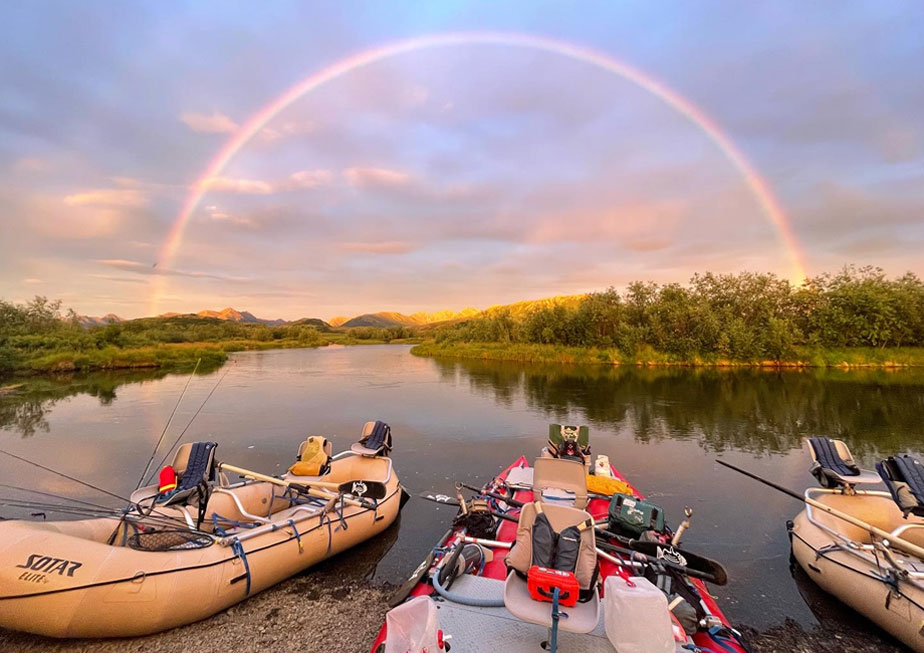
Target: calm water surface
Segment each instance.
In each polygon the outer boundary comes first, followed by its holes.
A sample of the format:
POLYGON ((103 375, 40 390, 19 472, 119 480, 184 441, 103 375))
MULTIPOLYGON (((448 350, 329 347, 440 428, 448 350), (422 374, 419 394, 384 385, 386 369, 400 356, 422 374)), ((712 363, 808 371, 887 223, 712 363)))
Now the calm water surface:
MULTIPOLYGON (((538 454, 550 421, 590 425, 594 453, 605 453, 648 497, 661 504, 676 525, 686 504, 694 508, 693 526, 685 538, 686 546, 727 563, 731 585, 716 589, 731 620, 765 629, 791 617, 808 627, 823 619, 843 618, 841 608, 792 578, 785 524, 799 509, 797 502, 715 464, 717 455, 799 491, 812 482, 800 438, 817 434, 843 438, 867 468, 883 455, 924 450, 924 372, 788 372, 552 367, 476 361, 442 361, 412 357, 408 347, 394 345, 239 353, 221 370, 195 376, 166 435, 168 445, 179 435, 222 375, 229 372, 181 440, 215 439, 220 460, 278 474, 293 461, 297 444, 308 434, 326 435, 338 452, 356 441, 364 421, 387 420, 395 436, 394 460, 401 479, 412 494, 427 491, 451 492, 455 480, 484 481, 521 454, 538 454)), ((131 492, 189 377, 143 372, 31 381, 16 395, 0 396, 0 447, 122 494, 131 492)), ((330 563, 386 581, 398 582, 415 566, 446 527, 451 511, 415 498, 404 507, 399 526, 384 537, 330 563)), ((1 482, 108 503, 94 492, 0 455, 1 482)), ((0 506, 0 517, 18 517, 25 513, 0 506)), ((18 495, 1 487, 0 496, 18 495)))

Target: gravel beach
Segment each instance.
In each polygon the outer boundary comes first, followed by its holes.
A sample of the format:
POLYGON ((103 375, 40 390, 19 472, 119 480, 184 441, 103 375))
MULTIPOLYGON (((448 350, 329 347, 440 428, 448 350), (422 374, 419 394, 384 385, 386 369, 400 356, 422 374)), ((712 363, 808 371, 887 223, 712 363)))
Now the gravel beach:
MULTIPOLYGON (((57 640, 33 636, 0 629, 0 651, 36 653, 175 653, 179 651, 218 650, 317 653, 367 653, 385 615, 387 599, 394 589, 343 577, 341 564, 327 568, 320 567, 285 582, 207 620, 151 636, 128 639, 102 640, 57 640)), ((796 621, 787 622, 763 632, 748 628, 741 629, 754 653, 900 653, 906 649, 867 630, 844 628, 834 631, 820 627, 807 632, 796 621)))

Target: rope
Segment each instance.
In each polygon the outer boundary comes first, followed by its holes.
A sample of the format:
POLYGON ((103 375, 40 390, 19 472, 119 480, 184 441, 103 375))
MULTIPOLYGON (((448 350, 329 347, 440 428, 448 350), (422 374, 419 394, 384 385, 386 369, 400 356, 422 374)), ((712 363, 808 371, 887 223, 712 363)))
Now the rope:
POLYGON ((289 519, 288 522, 294 532, 295 537, 298 544, 299 554, 303 553, 303 547, 300 534, 295 523, 294 519, 289 519))
POLYGON ((249 596, 251 588, 251 577, 248 560, 242 544, 239 539, 236 537, 232 540, 231 547, 233 553, 242 560, 244 567, 246 579, 245 596, 249 596))

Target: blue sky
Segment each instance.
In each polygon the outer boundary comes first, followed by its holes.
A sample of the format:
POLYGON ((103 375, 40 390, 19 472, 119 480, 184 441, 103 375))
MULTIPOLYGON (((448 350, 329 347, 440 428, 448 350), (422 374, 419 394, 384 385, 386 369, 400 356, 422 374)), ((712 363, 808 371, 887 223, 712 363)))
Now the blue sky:
POLYGON ((492 30, 547 37, 602 52, 652 76, 702 109, 738 147, 773 189, 799 242, 810 274, 836 270, 848 263, 880 265, 890 274, 924 273, 924 3, 542 2, 147 3, 7 2, 0 37, 0 297, 22 301, 37 293, 61 299, 82 313, 133 315, 234 306, 267 317, 332 316, 370 310, 440 310, 623 286, 634 278, 684 282, 695 272, 771 271, 789 277, 790 256, 741 176, 698 127, 646 91, 599 68, 543 51, 475 43, 406 53, 349 73, 303 97, 274 119, 231 160, 193 214, 176 260, 153 267, 189 189, 241 124, 296 82, 357 52, 406 38, 445 32, 492 30))

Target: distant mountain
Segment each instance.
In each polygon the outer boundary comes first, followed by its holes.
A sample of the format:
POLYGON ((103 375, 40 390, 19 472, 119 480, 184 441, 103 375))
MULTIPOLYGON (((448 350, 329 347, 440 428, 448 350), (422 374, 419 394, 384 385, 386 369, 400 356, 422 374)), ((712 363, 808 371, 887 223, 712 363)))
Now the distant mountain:
POLYGON ((109 324, 119 323, 124 321, 123 318, 111 313, 101 317, 95 317, 80 315, 77 316, 77 323, 86 328, 98 326, 105 326, 109 324))
POLYGON ((392 312, 380 312, 359 315, 341 324, 342 327, 375 327, 384 328, 396 326, 412 326, 418 324, 411 317, 400 313, 392 312))
POLYGON ((445 310, 432 313, 422 312, 417 312, 410 315, 394 312, 380 312, 363 314, 349 319, 338 317, 329 321, 332 326, 355 327, 377 327, 384 328, 396 326, 421 326, 433 323, 471 317, 480 313, 478 309, 468 307, 460 311, 445 310))
POLYGON ((478 315, 481 311, 473 307, 466 307, 460 311, 444 310, 432 313, 420 312, 413 313, 410 318, 414 320, 416 324, 427 324, 462 319, 478 315))
POLYGON ((332 328, 330 324, 318 318, 303 318, 287 323, 290 325, 298 325, 313 326, 322 331, 328 331, 332 328))
POLYGON ((327 321, 329 325, 333 327, 337 327, 341 326, 352 318, 345 316, 337 316, 327 321))
POLYGON ((209 318, 213 318, 243 323, 264 324, 270 326, 277 326, 287 324, 286 320, 280 319, 270 320, 258 318, 251 313, 244 311, 240 311, 229 307, 220 311, 204 310, 194 314, 166 313, 158 317, 180 317, 186 315, 194 315, 198 317, 209 318))

